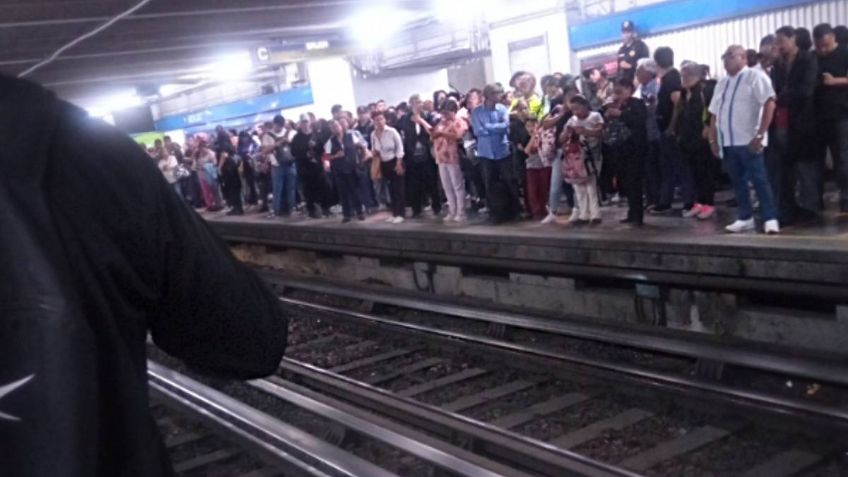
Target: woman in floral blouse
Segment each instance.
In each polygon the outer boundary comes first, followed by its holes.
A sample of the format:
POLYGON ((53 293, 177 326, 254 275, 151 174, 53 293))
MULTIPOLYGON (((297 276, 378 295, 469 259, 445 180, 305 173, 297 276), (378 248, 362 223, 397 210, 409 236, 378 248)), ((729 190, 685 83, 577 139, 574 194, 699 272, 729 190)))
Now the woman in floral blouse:
POLYGON ((462 139, 468 128, 466 121, 457 118, 458 105, 455 100, 450 99, 445 102, 441 112, 441 120, 429 132, 433 141, 436 161, 438 165, 441 180, 448 202, 449 211, 445 221, 463 222, 467 221, 465 213, 465 185, 463 173, 460 166, 460 159, 459 150, 462 139))

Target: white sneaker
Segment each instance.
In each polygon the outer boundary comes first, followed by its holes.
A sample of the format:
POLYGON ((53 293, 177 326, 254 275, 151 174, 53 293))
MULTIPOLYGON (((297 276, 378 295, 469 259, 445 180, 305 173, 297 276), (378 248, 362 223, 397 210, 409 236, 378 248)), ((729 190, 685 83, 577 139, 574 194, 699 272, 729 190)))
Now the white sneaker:
POLYGON ((391 216, 384 221, 387 223, 393 223, 395 217, 391 216))
POLYGON ((466 216, 462 215, 456 215, 455 217, 454 215, 453 221, 457 223, 465 223, 468 221, 467 220, 466 216))
POLYGON ((579 210, 575 208, 572 212, 570 217, 568 220, 569 223, 573 223, 579 221, 580 219, 580 215, 579 210))
POLYGON ((395 217, 392 219, 392 223, 395 224, 400 224, 404 222, 406 220, 402 217, 395 217))
POLYGON ((726 227, 726 231, 733 233, 739 233, 751 231, 755 229, 755 223, 753 218, 746 220, 738 220, 731 224, 726 227))
POLYGON ((541 222, 541 224, 546 225, 555 222, 557 216, 555 214, 549 213, 541 222))
POLYGON ((780 233, 779 223, 776 219, 772 219, 765 222, 764 226, 764 230, 766 234, 772 235, 780 233))
POLYGON ((448 213, 444 218, 444 222, 453 222, 455 219, 455 215, 453 214, 448 213))

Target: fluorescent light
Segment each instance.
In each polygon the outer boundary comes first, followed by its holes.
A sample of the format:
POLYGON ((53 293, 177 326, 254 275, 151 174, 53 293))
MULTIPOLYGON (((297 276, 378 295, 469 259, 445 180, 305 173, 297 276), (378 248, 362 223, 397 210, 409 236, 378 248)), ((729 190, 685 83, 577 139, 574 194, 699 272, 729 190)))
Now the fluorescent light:
POLYGON ((378 50, 391 38, 406 27, 404 26, 415 17, 410 12, 384 6, 369 8, 352 17, 349 23, 350 35, 362 46, 370 51, 378 50))
POLYGON ((135 91, 128 91, 126 92, 113 94, 88 101, 82 106, 88 111, 90 116, 102 118, 108 116, 114 112, 140 106, 144 104, 143 100, 137 95, 135 91))
POLYGON ((250 54, 246 52, 241 52, 224 56, 219 60, 207 66, 204 70, 208 71, 214 79, 227 80, 236 80, 248 76, 253 71, 253 63, 250 54))
POLYGON ((158 92, 160 96, 169 96, 182 90, 186 88, 186 85, 182 84, 164 84, 159 87, 158 92))

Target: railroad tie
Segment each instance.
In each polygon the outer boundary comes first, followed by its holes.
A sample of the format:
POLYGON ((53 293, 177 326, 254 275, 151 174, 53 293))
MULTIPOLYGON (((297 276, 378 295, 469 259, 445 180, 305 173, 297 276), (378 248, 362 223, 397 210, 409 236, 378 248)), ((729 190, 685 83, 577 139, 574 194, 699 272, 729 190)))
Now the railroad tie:
POLYGON ((220 449, 215 451, 183 461, 174 465, 174 471, 178 474, 184 473, 203 467, 229 459, 239 454, 239 450, 229 449, 220 449))
POLYGON ((193 442, 203 439, 206 436, 196 433, 189 432, 174 436, 173 436, 165 440, 165 445, 167 449, 170 449, 193 442))
POLYGON ((530 407, 499 418, 491 422, 490 424, 507 429, 519 426, 531 421, 539 417, 553 413, 585 401, 591 398, 591 395, 579 393, 570 393, 565 395, 553 398, 530 407))
POLYGON ((653 413, 636 408, 632 408, 610 418, 597 422, 554 439, 550 443, 558 447, 565 449, 569 449, 594 439, 601 436, 604 431, 611 430, 619 430, 637 423, 645 419, 652 417, 653 413))
POLYGON ((486 369, 470 368, 459 372, 445 376, 444 377, 400 390, 397 394, 404 397, 411 397, 423 394, 445 386, 484 375, 490 373, 486 369))
POLYGON ((519 380, 498 386, 494 388, 484 390, 476 394, 459 398, 441 407, 446 410, 452 412, 460 412, 518 392, 522 391, 538 384, 540 382, 525 381, 519 380))
POLYGON ((282 470, 271 467, 264 467, 264 468, 253 470, 243 474, 241 474, 237 477, 276 477, 285 475, 282 470))
POLYGON ((744 477, 788 477, 804 470, 820 462, 824 457, 821 455, 796 449, 792 449, 771 456, 761 463, 744 473, 744 477))
POLYGON ((364 378, 362 381, 368 384, 377 385, 390 381, 402 376, 424 370, 431 367, 435 366, 444 362, 444 360, 440 358, 429 358, 386 373, 364 378))
POLYGON ((363 358, 341 365, 333 367, 328 370, 333 373, 340 374, 384 361, 408 355, 423 348, 402 349, 394 350, 374 356, 363 358))
POLYGON ((637 471, 644 471, 661 462, 695 450, 717 441, 733 433, 739 429, 725 429, 707 425, 693 430, 677 438, 663 442, 623 461, 618 465, 637 471))
POLYGON ((337 333, 333 333, 333 334, 308 341, 301 343, 297 345, 287 347, 286 351, 286 355, 304 350, 320 344, 325 344, 332 341, 336 339, 342 339, 351 338, 347 335, 337 333))

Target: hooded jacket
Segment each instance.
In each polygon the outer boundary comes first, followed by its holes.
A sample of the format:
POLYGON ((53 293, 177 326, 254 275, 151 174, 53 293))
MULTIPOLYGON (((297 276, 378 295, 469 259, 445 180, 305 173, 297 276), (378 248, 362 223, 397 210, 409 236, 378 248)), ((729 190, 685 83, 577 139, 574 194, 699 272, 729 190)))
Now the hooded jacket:
POLYGON ((287 324, 277 299, 250 270, 238 263, 205 222, 177 197, 149 157, 127 136, 33 84, 0 76, 0 337, 0 473, 5 476, 155 476, 171 474, 170 464, 149 411, 146 369, 146 341, 148 334, 161 349, 204 372, 227 378, 255 378, 275 372, 285 348, 287 324))

